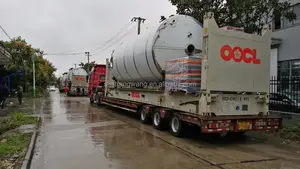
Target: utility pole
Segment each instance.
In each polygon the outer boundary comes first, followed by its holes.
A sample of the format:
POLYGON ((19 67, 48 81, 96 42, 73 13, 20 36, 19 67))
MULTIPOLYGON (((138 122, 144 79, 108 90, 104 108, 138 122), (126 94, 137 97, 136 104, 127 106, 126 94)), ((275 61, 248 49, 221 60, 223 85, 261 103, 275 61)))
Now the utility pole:
POLYGON ((133 17, 131 21, 138 22, 138 28, 137 32, 138 31, 137 33, 139 36, 140 32, 140 27, 142 22, 143 24, 146 19, 145 18, 137 17, 133 17))
POLYGON ((75 70, 76 68, 76 64, 74 64, 75 66, 75 70))
POLYGON ((85 52, 86 56, 87 54, 88 65, 86 66, 88 66, 87 68, 88 72, 87 70, 88 74, 90 70, 89 68, 90 64, 89 61, 90 53, 89 52, 85 52))
POLYGON ((33 54, 32 58, 33 72, 33 96, 35 97, 36 96, 36 92, 35 81, 35 57, 33 54))

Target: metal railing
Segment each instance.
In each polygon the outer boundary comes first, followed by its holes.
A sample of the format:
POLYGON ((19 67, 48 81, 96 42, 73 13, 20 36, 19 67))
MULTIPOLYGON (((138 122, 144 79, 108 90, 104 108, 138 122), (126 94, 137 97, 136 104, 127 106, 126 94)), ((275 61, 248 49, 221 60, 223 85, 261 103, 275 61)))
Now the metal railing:
POLYGON ((296 113, 300 113, 300 76, 272 76, 270 79, 270 100, 269 109, 274 111, 291 112, 296 113))

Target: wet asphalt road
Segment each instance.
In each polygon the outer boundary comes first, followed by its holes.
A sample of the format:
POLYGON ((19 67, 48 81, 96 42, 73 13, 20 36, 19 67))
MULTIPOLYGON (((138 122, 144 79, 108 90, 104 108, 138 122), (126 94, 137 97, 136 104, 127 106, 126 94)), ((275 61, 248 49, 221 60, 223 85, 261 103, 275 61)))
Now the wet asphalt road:
POLYGON ((279 146, 273 146, 261 140, 255 140, 249 137, 239 138, 236 142, 233 138, 220 140, 204 136, 184 138, 176 138, 172 136, 166 131, 159 131, 155 130, 149 125, 143 125, 139 123, 138 118, 121 110, 104 107, 91 106, 87 98, 79 97, 67 97, 58 93, 51 93, 50 97, 42 101, 39 110, 43 119, 43 123, 39 134, 31 167, 33 169, 129 169, 196 169, 243 169, 247 168, 268 169, 300 169, 300 155, 298 149, 289 149, 279 146))

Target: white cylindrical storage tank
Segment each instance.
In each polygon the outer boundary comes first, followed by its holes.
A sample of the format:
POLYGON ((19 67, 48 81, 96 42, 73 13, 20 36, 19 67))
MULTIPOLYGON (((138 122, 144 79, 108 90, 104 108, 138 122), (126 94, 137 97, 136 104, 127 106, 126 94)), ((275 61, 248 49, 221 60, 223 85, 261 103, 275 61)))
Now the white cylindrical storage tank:
POLYGON ((86 71, 87 70, 85 70, 82 68, 76 68, 71 70, 70 70, 67 75, 67 79, 68 81, 72 81, 73 76, 87 76, 88 75, 86 71))
POLYGON ((61 79, 61 82, 64 83, 67 79, 68 74, 66 73, 64 74, 63 75, 61 79))
POLYGON ((192 17, 183 15, 176 15, 165 20, 153 29, 145 30, 133 40, 127 43, 123 43, 116 48, 112 54, 111 60, 113 63, 112 75, 120 82, 157 82, 162 80, 162 76, 161 72, 165 69, 165 61, 190 55, 193 55, 202 51, 202 39, 203 29, 200 23, 192 17))

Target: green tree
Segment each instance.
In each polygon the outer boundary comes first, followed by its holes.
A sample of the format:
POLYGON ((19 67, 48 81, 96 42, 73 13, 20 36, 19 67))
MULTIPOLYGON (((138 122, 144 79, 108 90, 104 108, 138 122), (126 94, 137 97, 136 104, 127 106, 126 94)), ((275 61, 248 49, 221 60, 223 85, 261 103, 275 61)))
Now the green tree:
POLYGON ((78 65, 88 72, 92 69, 92 66, 93 68, 96 64, 96 62, 94 61, 90 62, 89 64, 88 63, 84 63, 82 62, 78 65), (89 71, 88 69, 88 65, 89 65, 89 71))
MULTIPOLYGON (((4 45, 11 54, 12 58, 12 64, 7 65, 1 69, 2 76, 4 76, 20 70, 25 70, 25 76, 22 77, 25 82, 26 80, 26 86, 32 86, 33 77, 33 73, 32 68, 33 57, 35 58, 36 86, 39 87, 44 88, 50 83, 56 80, 54 73, 56 69, 48 60, 43 57, 43 51, 37 48, 33 48, 31 45, 26 42, 26 40, 21 37, 17 37, 9 41, 3 42, 4 45)), ((12 87, 16 87, 16 85, 21 85, 20 82, 19 77, 13 77, 11 85, 12 87)))
POLYGON ((226 2, 222 0, 168 0, 177 7, 177 13, 182 14, 189 15, 195 18, 201 23, 203 22, 203 17, 206 12, 213 12, 217 23, 220 27, 225 26, 243 27, 246 33, 260 33, 264 25, 269 23, 273 21, 277 17, 283 17, 291 21, 296 19, 295 13, 291 10, 289 1, 281 2, 278 0, 227 0, 226 2))

